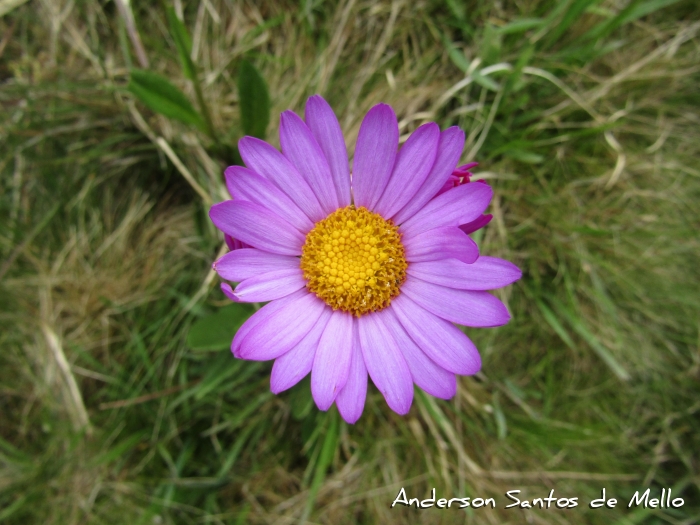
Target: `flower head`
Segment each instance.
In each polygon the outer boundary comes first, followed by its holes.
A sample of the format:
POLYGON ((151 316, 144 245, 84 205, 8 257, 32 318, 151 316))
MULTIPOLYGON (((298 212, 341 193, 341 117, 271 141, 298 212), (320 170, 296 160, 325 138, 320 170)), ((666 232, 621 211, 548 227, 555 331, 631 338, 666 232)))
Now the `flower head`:
POLYGON ((474 375, 481 367, 479 352, 470 340, 454 323, 475 328, 504 325, 510 319, 504 304, 486 291, 508 285, 521 277, 520 269, 505 260, 480 255, 476 243, 466 234, 486 225, 492 216, 483 214, 493 193, 486 182, 470 183, 472 164, 456 167, 464 145, 464 133, 454 126, 442 132, 435 123, 424 124, 414 131, 400 150, 397 120, 392 108, 382 103, 372 108, 364 118, 357 141, 351 177, 344 138, 336 116, 324 99, 317 95, 308 99, 304 120, 291 111, 282 113, 280 131, 281 152, 263 141, 248 136, 240 140, 239 149, 247 168, 232 165, 224 173, 232 199, 211 207, 210 218, 225 234, 231 251, 213 264, 222 279, 239 283, 234 289, 224 282, 221 289, 235 302, 270 302, 254 314, 236 333, 231 346, 235 357, 252 360, 275 360, 270 378, 273 393, 285 391, 311 372, 311 392, 319 409, 326 410, 335 402, 344 420, 354 424, 364 409, 368 374, 393 410, 404 415, 411 407, 414 383, 431 395, 447 399, 456 394, 456 375, 474 375))

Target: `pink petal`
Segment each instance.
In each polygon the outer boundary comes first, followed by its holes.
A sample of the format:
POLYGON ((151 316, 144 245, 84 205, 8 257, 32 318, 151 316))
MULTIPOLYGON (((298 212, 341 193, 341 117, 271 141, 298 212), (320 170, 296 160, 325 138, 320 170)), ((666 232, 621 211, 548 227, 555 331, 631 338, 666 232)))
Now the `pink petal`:
POLYGON ((252 316, 251 320, 266 308, 280 301, 286 301, 282 307, 260 319, 240 342, 240 346, 237 357, 250 360, 263 361, 277 358, 296 346, 311 329, 320 317, 326 304, 304 289, 272 302, 252 316))
POLYGON ((413 132, 399 152, 390 178, 385 190, 373 210, 380 214, 383 218, 389 219, 405 205, 409 202, 424 182, 430 172, 436 157, 440 135, 440 131, 438 125, 434 123, 429 123, 421 126, 413 132))
POLYGON ((222 291, 226 296, 229 299, 234 302, 239 302, 238 298, 235 296, 232 287, 227 283, 221 283, 220 287, 222 291))
POLYGON ((456 127, 451 127, 441 133, 436 159, 429 174, 422 185, 407 204, 392 218, 396 224, 401 224, 410 218, 434 197, 450 176, 461 155, 465 140, 464 132, 456 127))
POLYGON ((238 166, 231 166, 225 170, 226 184, 229 192, 233 198, 249 201, 258 204, 275 213, 305 234, 313 228, 313 223, 286 194, 271 182, 254 172, 246 168, 238 166))
POLYGON ((383 310, 363 316, 358 319, 358 323, 360 343, 366 367, 373 382, 384 396, 390 408, 400 415, 405 415, 409 411, 413 397, 413 386, 410 371, 401 351, 386 326, 386 315, 383 310))
POLYGON ((430 312, 449 321, 459 324, 472 327, 494 327, 506 324, 509 320, 510 316, 505 306, 499 299, 485 291, 478 291, 458 290, 437 285, 409 276, 401 287, 401 292, 430 312))
POLYGON ((399 134, 396 116, 392 108, 385 104, 377 104, 367 113, 361 125, 357 141, 353 163, 352 185, 354 194, 354 201, 357 206, 372 210, 380 198, 388 182, 392 172, 397 151, 399 134))
POLYGON ((276 359, 272 369, 270 381, 270 388, 273 393, 277 394, 294 386, 311 371, 318 343, 331 315, 332 310, 326 307, 322 312, 317 322, 304 338, 300 341, 298 345, 276 359))
POLYGON ((405 249, 406 259, 409 263, 409 269, 414 262, 430 261, 448 258, 453 258, 469 264, 473 263, 479 256, 479 249, 475 242, 459 228, 451 226, 450 227, 436 228, 402 240, 405 249))
POLYGON ((224 255, 213 264, 213 269, 224 279, 235 282, 239 282, 261 274, 279 270, 285 270, 298 269, 300 266, 300 258, 284 255, 275 254, 252 248, 244 248, 235 250, 224 255))
POLYGON ((325 411, 329 409, 338 394, 345 384, 349 375, 353 344, 353 318, 351 314, 337 310, 332 313, 327 325, 320 339, 314 359, 311 378, 311 389, 312 395, 319 409, 325 411))
POLYGON ((327 215, 323 209, 310 186, 288 159, 268 143, 253 137, 246 136, 239 140, 239 150, 242 157, 247 166, 260 175, 274 183, 278 188, 288 195, 293 202, 315 223, 323 219, 327 215))
MULTIPOLYGON (((240 352, 241 344, 248 334, 262 322, 268 322, 276 316, 281 311, 287 308, 289 304, 299 300, 304 296, 309 294, 305 291, 301 290, 291 295, 275 301, 273 301, 264 306, 252 315, 238 330, 234 336, 231 346, 231 350, 235 357, 240 357, 240 352)), ((225 287, 222 284, 222 289, 225 287)))
POLYGON ((308 99, 305 110, 305 119, 308 126, 311 130, 325 156, 330 167, 338 201, 340 207, 348 206, 351 202, 350 185, 350 178, 347 151, 340 125, 333 111, 327 102, 320 95, 314 95, 308 99))
POLYGON ((359 338, 357 319, 353 319, 353 341, 349 375, 345 385, 338 394, 335 401, 340 414, 345 421, 350 424, 354 424, 361 416, 364 408, 367 390, 367 379, 368 375, 361 349, 359 338))
POLYGON ((227 201, 212 206, 209 213, 210 218, 217 228, 237 239, 256 248, 273 253, 284 255, 300 255, 302 246, 305 240, 304 235, 286 221, 258 204, 245 201, 227 201))
POLYGON ((234 238, 227 234, 225 234, 224 237, 225 242, 231 251, 243 248, 248 248, 249 246, 234 238))
POLYGON ((473 264, 466 264, 455 259, 410 263, 406 273, 423 281, 451 288, 469 290, 492 290, 506 286, 518 280, 523 275, 518 267, 508 261, 493 257, 481 256, 473 264))
POLYGON ((300 117, 291 111, 286 111, 281 114, 280 135, 280 140, 283 153, 291 162, 309 184, 326 214, 330 214, 339 207, 338 200, 329 165, 323 152, 310 130, 300 117))
POLYGON ((431 201, 409 219, 402 224, 400 231, 408 238, 432 229, 449 226, 458 226, 473 221, 481 215, 488 205, 493 194, 492 188, 485 184, 470 184, 457 187, 442 194, 431 201))
POLYGON ((306 286, 306 281, 300 268, 294 269, 286 269, 273 271, 249 278, 241 282, 236 288, 233 294, 238 302, 265 302, 279 299, 299 290, 306 286))
POLYGON ((448 399, 454 396, 456 392, 456 379, 454 373, 449 372, 432 361, 416 344, 405 331, 392 309, 387 308, 387 317, 391 321, 386 323, 398 346, 401 350, 411 373, 414 383, 429 394, 442 399, 448 399))
POLYGON ((474 375, 481 367, 481 360, 477 349, 468 337, 460 330, 452 324, 434 315, 418 305, 405 295, 403 294, 392 300, 391 307, 407 333, 429 358, 439 366, 450 372, 462 375, 474 375))
POLYGON ((470 222, 466 224, 461 225, 460 228, 464 233, 469 234, 474 232, 482 228, 488 224, 491 220, 493 216, 490 214, 485 214, 487 215, 482 215, 475 220, 470 222))

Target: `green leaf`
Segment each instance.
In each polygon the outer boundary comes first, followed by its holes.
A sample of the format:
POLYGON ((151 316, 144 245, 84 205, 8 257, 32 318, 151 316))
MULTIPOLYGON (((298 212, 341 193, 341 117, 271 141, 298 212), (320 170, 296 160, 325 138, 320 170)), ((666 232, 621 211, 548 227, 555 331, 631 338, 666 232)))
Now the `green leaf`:
POLYGON ((239 104, 244 134, 264 139, 270 118, 270 97, 266 82, 260 73, 250 62, 243 60, 240 65, 238 76, 239 104))
POLYGON ((192 43, 190 37, 184 24, 177 16, 172 7, 167 7, 166 14, 171 34, 174 40, 177 49, 184 75, 191 80, 195 80, 196 70, 193 62, 191 56, 192 43))
POLYGON ((544 22, 544 20, 540 18, 524 18, 522 19, 517 19, 501 27, 497 28, 497 32, 501 34, 501 35, 521 33, 534 28, 540 27, 544 22))
POLYGON ((187 338, 187 344, 191 349, 200 351, 219 350, 230 347, 233 337, 242 324, 248 319, 252 312, 252 308, 250 305, 238 304, 232 304, 222 308, 215 313, 202 318, 195 322, 190 329, 187 338))
POLYGON ((155 112, 191 125, 202 126, 203 122, 201 117, 184 94, 168 80, 159 74, 151 71, 132 69, 130 81, 127 89, 149 108, 155 112))

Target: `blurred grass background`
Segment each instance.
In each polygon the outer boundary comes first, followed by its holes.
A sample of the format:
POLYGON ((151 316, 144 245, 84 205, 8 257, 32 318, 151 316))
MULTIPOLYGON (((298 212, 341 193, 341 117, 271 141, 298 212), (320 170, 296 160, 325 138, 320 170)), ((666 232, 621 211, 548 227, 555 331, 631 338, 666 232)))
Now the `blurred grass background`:
MULTIPOLYGON (((127 92, 130 68, 147 66, 170 80, 196 105, 195 86, 182 70, 164 7, 147 1, 131 6, 143 49, 141 56, 115 3, 107 0, 3 0, 0 33, 0 522, 13 524, 450 523, 692 524, 700 522, 700 271, 698 267, 700 214, 700 4, 691 0, 530 0, 518 2, 471 0, 257 2, 229 0, 177 0, 171 5, 191 37, 190 50, 217 141, 200 129, 154 113, 127 92), (277 115, 286 108, 301 110, 307 96, 321 92, 338 112, 351 152, 363 114, 381 100, 397 110, 403 138, 425 120, 462 127, 469 136, 462 161, 480 161, 479 175, 494 186, 493 222, 476 236, 483 253, 508 258, 524 270, 523 280, 499 294, 514 315, 507 327, 467 331, 483 354, 481 374, 460 379, 457 397, 447 402, 417 394, 409 416, 395 416, 372 385, 362 420, 352 427, 311 407, 303 385, 277 397, 268 392, 270 363, 237 362, 228 350, 196 351, 185 343, 191 324, 227 304, 209 268, 223 241, 207 220, 207 200, 223 200, 222 169, 236 159, 233 147, 242 133, 236 75, 245 56, 268 82, 272 104, 267 140, 277 145, 277 115), (389 506, 403 486, 410 497, 426 498, 434 486, 438 497, 495 497, 498 509, 418 510, 389 506), (580 498, 574 510, 504 510, 506 490, 521 489, 520 498, 545 497, 553 487, 556 496, 580 498), (671 487, 686 503, 679 509, 626 509, 630 495, 646 488, 671 487), (588 509, 603 487, 620 501, 615 509, 588 509)), ((235 310, 242 321, 252 310, 235 310)))

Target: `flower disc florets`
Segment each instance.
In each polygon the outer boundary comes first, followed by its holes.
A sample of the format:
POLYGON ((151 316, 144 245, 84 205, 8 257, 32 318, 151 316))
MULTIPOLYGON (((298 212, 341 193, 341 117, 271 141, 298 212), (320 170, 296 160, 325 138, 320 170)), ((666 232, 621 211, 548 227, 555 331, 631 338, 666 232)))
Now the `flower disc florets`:
POLYGON ((359 317, 366 313, 380 310, 388 306, 392 298, 397 297, 401 285, 406 278, 407 263, 397 226, 363 207, 357 208, 351 205, 337 210, 321 221, 307 234, 301 257, 301 268, 309 290, 314 293, 335 310, 339 309, 359 317))

